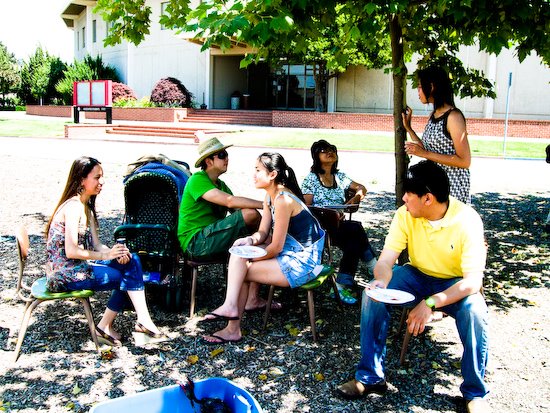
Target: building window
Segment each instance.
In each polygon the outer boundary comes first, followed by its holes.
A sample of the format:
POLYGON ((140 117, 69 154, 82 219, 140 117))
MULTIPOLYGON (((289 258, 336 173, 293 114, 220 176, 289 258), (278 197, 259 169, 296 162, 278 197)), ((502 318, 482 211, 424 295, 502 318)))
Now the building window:
POLYGON ((77 50, 80 50, 80 32, 76 31, 76 44, 77 50))
POLYGON ((85 31, 85 27, 83 27, 82 30, 82 48, 84 49, 86 46, 85 36, 86 32, 85 31))
POLYGON ((273 69, 271 74, 272 96, 271 106, 276 108, 285 109, 314 109, 315 101, 315 90, 314 65, 293 64, 283 63, 273 69))
POLYGON ((97 22, 98 21, 94 20, 92 22, 92 42, 95 43, 96 43, 97 39, 97 22))

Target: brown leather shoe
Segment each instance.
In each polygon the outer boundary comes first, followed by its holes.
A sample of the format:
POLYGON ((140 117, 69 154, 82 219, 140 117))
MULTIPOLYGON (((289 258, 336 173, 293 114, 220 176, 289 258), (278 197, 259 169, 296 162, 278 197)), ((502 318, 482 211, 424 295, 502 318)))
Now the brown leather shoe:
POLYGON ((366 385, 354 379, 339 386, 336 390, 337 394, 341 397, 348 400, 354 400, 362 398, 369 394, 374 393, 382 395, 387 391, 387 384, 385 380, 379 382, 371 385, 366 385))
POLYGON ((490 413, 491 409, 488 403, 485 399, 481 398, 476 398, 467 402, 467 405, 466 405, 468 413, 490 413))

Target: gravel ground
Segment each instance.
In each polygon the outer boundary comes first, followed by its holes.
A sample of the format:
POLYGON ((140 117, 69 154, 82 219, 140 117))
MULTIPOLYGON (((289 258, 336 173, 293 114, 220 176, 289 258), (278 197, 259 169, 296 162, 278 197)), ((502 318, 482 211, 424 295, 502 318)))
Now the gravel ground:
MULTIPOLYGON (((28 226, 33 248, 27 273, 40 274, 44 263, 42 229, 62 190, 71 161, 81 154, 96 156, 103 162, 108 184, 98 199, 102 240, 110 245, 113 229, 121 222, 124 210, 122 178, 126 165, 145 153, 160 153, 193 163, 197 147, 189 144, 156 144, 81 140, 0 138, 0 178, 4 183, 0 211, 0 410, 22 411, 87 411, 97 402, 171 384, 189 377, 195 379, 217 376, 226 377, 248 389, 267 412, 463 412, 458 387, 461 381, 459 366, 461 348, 453 321, 448 317, 430 327, 427 333, 411 341, 407 366, 397 365, 402 336, 391 337, 388 347, 387 378, 391 386, 388 395, 349 403, 334 396, 334 388, 352 375, 359 356, 359 306, 348 306, 340 311, 324 291, 317 294, 317 314, 321 341, 312 343, 304 298, 281 293, 280 298, 288 310, 273 314, 268 330, 261 331, 261 313, 247 315, 244 324, 246 335, 242 342, 220 348, 203 345, 198 337, 208 332, 188 317, 188 304, 179 312, 166 312, 159 296, 151 296, 153 317, 164 330, 175 336, 171 342, 145 348, 133 346, 131 341, 115 351, 113 360, 100 359, 94 350, 82 312, 76 303, 43 304, 34 312, 18 363, 12 364, 11 358, 24 306, 15 296, 17 265, 13 228, 21 222, 28 226)), ((550 207, 548 186, 550 167, 543 162, 475 159, 472 167, 474 204, 484 219, 490 252, 485 284, 491 319, 490 330, 491 348, 487 379, 492 390, 490 400, 494 412, 538 412, 550 410, 550 352, 549 305, 550 265, 549 237, 543 233, 541 223, 550 207)), ((365 183, 371 192, 354 218, 363 221, 375 246, 379 251, 394 209, 393 156, 382 154, 365 154, 342 152, 340 166, 358 181, 365 183)), ((231 148, 230 172, 223 177, 235 193, 261 198, 261 193, 254 190, 250 179, 254 158, 264 149, 252 148, 231 148)), ((223 300, 225 285, 219 267, 201 271, 197 301, 200 311, 215 308, 223 300)), ((302 179, 310 165, 308 151, 280 150, 302 179)), ((118 329, 130 338, 135 316, 129 311, 118 318, 118 329)), ((91 301, 97 319, 103 311, 108 295, 99 292, 91 301)))

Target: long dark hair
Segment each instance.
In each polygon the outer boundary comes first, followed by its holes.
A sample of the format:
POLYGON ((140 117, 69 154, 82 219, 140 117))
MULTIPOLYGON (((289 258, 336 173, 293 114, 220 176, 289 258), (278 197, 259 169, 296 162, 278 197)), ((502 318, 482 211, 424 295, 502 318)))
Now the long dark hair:
POLYGON ((454 107, 455 106, 452 85, 449 77, 447 73, 443 68, 436 66, 433 66, 418 70, 417 75, 418 81, 426 98, 434 97, 434 110, 442 106, 446 103, 454 107))
MULTIPOLYGON (((319 153, 324 149, 328 149, 333 150, 337 155, 337 150, 336 146, 331 144, 327 141, 323 139, 314 142, 311 147, 311 154, 313 161, 311 168, 311 172, 316 174, 320 174, 324 173, 319 157, 319 153)), ((334 175, 338 172, 338 159, 333 165, 330 172, 334 175)))
MULTIPOLYGON (((76 159, 73 163, 70 170, 64 190, 56 207, 46 226, 45 234, 46 238, 48 237, 50 226, 55 215, 60 206, 66 201, 74 196, 79 194, 82 190, 82 180, 86 178, 95 166, 101 164, 97 159, 87 156, 83 156, 76 159)), ((86 205, 88 217, 90 211, 97 225, 97 215, 95 205, 96 195, 92 195, 86 205)))
POLYGON ((277 184, 282 184, 290 190, 300 199, 304 202, 304 198, 301 190, 299 186, 293 169, 289 167, 282 155, 274 152, 265 152, 258 157, 258 161, 266 168, 268 172, 276 171, 277 175, 274 181, 277 184))

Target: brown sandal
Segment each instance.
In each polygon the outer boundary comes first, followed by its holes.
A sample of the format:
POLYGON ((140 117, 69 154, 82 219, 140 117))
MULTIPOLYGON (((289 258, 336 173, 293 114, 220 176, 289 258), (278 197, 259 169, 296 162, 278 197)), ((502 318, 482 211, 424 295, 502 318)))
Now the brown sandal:
POLYGON ((96 325, 95 329, 96 334, 98 341, 98 342, 114 347, 118 347, 122 346, 122 342, 119 340, 108 334, 104 331, 98 327, 96 325))
POLYGON ((143 333, 150 337, 155 339, 168 338, 165 334, 161 333, 155 333, 147 328, 142 324, 140 322, 136 322, 135 328, 134 331, 139 333, 143 333))

